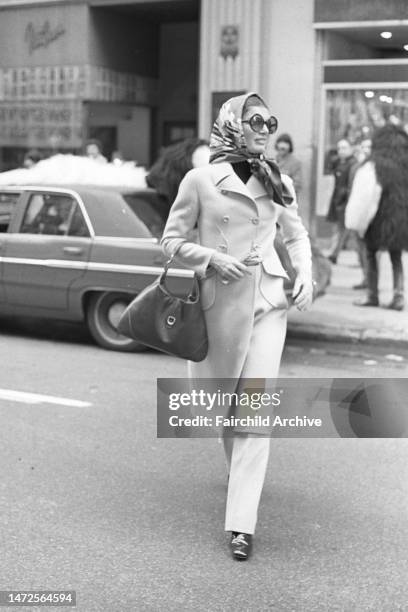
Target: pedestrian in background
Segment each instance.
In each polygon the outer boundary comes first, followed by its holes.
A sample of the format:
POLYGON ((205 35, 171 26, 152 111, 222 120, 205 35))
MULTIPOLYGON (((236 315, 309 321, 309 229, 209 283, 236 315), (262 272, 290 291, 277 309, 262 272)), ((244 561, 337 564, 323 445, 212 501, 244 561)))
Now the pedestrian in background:
POLYGON ((353 167, 358 163, 355 157, 350 143, 345 139, 340 139, 337 144, 337 160, 334 164, 333 172, 335 180, 334 188, 330 202, 327 220, 336 224, 336 229, 334 246, 328 258, 333 264, 337 263, 338 256, 345 244, 349 233, 345 226, 344 220, 345 210, 349 196, 351 183, 350 178, 353 167))
POLYGON ((117 167, 122 167, 125 163, 124 157, 121 151, 117 150, 114 150, 111 156, 111 163, 117 167))
MULTIPOLYGON (((280 175, 278 166, 264 157, 270 134, 276 130, 277 122, 259 96, 251 93, 232 98, 223 105, 213 128, 210 144, 211 164, 191 170, 182 181, 163 234, 162 245, 165 253, 196 272, 200 279, 201 294, 200 298, 206 321, 209 347, 207 356, 202 362, 188 362, 188 372, 194 388, 205 384, 205 389, 217 393, 222 378, 223 393, 244 393, 250 380, 258 388, 265 379, 277 379, 285 339, 288 302, 284 290, 283 281, 287 276, 274 247, 277 223, 280 228, 297 276, 294 284, 293 301, 301 311, 309 307, 313 295, 311 249, 308 235, 298 215, 295 192, 291 178, 280 175), (188 237, 198 223, 198 242, 189 241, 188 237)), ((225 525, 225 530, 231 532, 230 549, 234 559, 244 560, 249 557, 269 455, 271 429, 247 425, 231 428, 225 427, 222 433, 229 475, 225 525)), ((238 417, 242 408, 232 404, 224 409, 238 417)))
POLYGON ((275 147, 277 153, 276 160, 281 173, 288 175, 292 179, 297 197, 299 197, 302 185, 302 171, 301 162, 295 157, 293 141, 290 135, 285 133, 280 135, 276 140, 275 147))
POLYGON ((403 310, 405 305, 404 292, 404 275, 401 251, 408 250, 408 135, 400 126, 388 125, 379 129, 373 136, 371 156, 356 172, 350 197, 346 212, 346 226, 359 232, 364 238, 367 249, 368 275, 368 290, 366 298, 356 304, 360 306, 379 306, 379 278, 377 254, 380 250, 387 250, 390 256, 393 274, 393 298, 387 307, 396 310, 403 310))
POLYGON ((38 162, 42 160, 42 154, 36 149, 31 149, 24 155, 23 166, 24 168, 29 169, 33 168, 38 162))
POLYGON ((99 163, 104 164, 108 162, 107 158, 102 154, 102 144, 99 140, 95 139, 89 139, 85 145, 85 156, 99 163))
POLYGON ((188 171, 195 167, 209 164, 210 155, 209 144, 207 140, 196 138, 189 138, 164 148, 150 170, 146 178, 147 185, 155 189, 164 202, 167 210, 166 219, 169 210, 176 197, 180 183, 188 171))

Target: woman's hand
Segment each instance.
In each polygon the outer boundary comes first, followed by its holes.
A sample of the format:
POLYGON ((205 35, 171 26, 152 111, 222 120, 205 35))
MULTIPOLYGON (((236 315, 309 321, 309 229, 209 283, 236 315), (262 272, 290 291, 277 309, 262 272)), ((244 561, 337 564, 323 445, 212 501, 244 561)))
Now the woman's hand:
POLYGON ((311 278, 299 274, 295 279, 294 286, 292 294, 293 302, 300 311, 308 310, 313 301, 313 282, 311 278))
POLYGON ((221 276, 222 282, 228 282, 234 280, 238 280, 244 277, 245 274, 251 274, 246 265, 236 258, 226 254, 215 252, 212 256, 209 262, 221 276))

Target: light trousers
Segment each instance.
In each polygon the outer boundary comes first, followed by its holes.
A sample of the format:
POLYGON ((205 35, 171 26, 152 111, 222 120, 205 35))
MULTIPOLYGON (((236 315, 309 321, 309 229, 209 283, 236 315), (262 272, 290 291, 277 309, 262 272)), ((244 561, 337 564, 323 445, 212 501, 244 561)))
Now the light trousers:
MULTIPOLYGON (((224 448, 229 474, 225 521, 225 530, 254 534, 257 520, 258 508, 264 483, 268 462, 270 446, 270 437, 264 437, 257 434, 241 433, 235 435, 223 437, 224 448)), ((238 392, 243 389, 242 381, 246 381, 244 387, 248 387, 248 381, 253 380, 255 388, 259 386, 259 377, 274 379, 278 377, 280 364, 286 333, 286 309, 273 309, 258 290, 255 299, 255 321, 248 354, 241 376, 241 381, 238 385, 238 392), (265 338, 270 338, 270 342, 265 342, 265 338)))
POLYGON ((223 439, 232 446, 225 519, 225 530, 254 534, 257 520, 258 509, 268 463, 270 444, 271 439, 249 434, 242 434, 223 439))

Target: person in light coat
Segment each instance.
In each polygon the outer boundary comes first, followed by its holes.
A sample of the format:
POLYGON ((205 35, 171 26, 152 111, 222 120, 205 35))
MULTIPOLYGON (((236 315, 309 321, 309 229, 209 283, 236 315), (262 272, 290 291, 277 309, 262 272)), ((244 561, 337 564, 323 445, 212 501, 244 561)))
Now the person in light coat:
MULTIPOLYGON (((207 357, 199 363, 188 362, 188 376, 200 386, 217 391, 221 383, 223 392, 241 392, 248 387, 262 388, 266 379, 277 379, 285 338, 288 303, 283 284, 287 274, 273 245, 278 223, 296 273, 292 300, 301 311, 309 307, 313 293, 311 249, 308 234, 298 214, 295 192, 290 178, 280 174, 278 166, 264 156, 270 135, 277 129, 277 120, 271 116, 266 104, 257 94, 249 93, 229 99, 222 107, 213 128, 210 144, 211 156, 209 165, 190 170, 181 183, 176 199, 172 205, 161 243, 165 253, 195 271, 199 278, 202 304, 207 326, 209 345, 207 357), (193 238, 195 227, 199 237, 193 238)), ((267 465, 271 430, 237 425, 235 429, 222 432, 229 474, 225 529, 232 532, 230 544, 233 559, 247 559, 250 554, 258 507, 267 465)), ((239 415, 240 408, 231 404, 224 413, 239 415)))
POLYGON ((377 129, 372 141, 372 154, 356 172, 345 214, 345 223, 347 228, 357 231, 364 240, 367 251, 367 275, 368 285, 366 298, 354 304, 364 307, 376 307, 380 306, 379 293, 379 273, 377 257, 378 252, 384 250, 389 252, 392 267, 393 281, 393 298, 386 306, 393 310, 402 311, 405 307, 404 274, 402 252, 408 250, 408 135, 402 127, 390 124, 377 129))

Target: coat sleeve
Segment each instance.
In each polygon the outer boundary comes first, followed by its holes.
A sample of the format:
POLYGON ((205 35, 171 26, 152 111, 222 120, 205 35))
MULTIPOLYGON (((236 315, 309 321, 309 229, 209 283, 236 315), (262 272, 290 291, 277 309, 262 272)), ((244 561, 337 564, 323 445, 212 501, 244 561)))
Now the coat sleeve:
POLYGON ((287 187, 294 199, 292 203, 287 207, 282 207, 278 220, 278 223, 281 229, 282 237, 284 243, 287 249, 293 267, 297 273, 312 278, 312 255, 310 242, 307 230, 306 230, 298 213, 298 206, 292 180, 287 175, 282 175, 282 180, 287 187))
POLYGON ((195 170, 188 172, 180 184, 177 196, 171 208, 161 241, 161 245, 165 254, 170 257, 176 254, 176 259, 185 266, 195 271, 199 277, 204 277, 211 258, 215 251, 214 249, 206 247, 194 242, 192 235, 198 219, 200 210, 200 203, 197 185, 197 181, 195 170))

